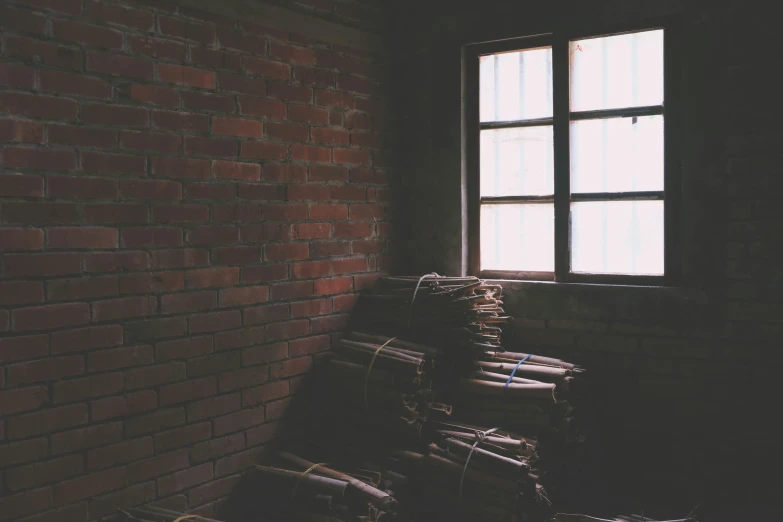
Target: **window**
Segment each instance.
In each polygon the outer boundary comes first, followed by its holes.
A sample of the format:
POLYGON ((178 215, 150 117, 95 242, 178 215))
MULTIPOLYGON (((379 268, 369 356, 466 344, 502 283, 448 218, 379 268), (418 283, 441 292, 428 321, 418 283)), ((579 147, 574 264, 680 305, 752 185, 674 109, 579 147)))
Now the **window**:
POLYGON ((678 260, 676 210, 679 197, 673 66, 669 28, 658 26, 620 33, 572 37, 548 36, 468 46, 465 59, 465 155, 468 174, 470 263, 472 272, 500 278, 643 284, 660 284, 676 279, 678 260))

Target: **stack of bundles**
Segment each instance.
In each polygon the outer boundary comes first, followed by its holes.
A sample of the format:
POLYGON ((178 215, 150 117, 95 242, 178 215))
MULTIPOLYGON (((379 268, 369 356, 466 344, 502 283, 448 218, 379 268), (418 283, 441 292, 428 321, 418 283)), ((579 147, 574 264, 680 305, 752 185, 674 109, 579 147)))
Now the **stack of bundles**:
POLYGON ((331 464, 312 462, 293 453, 278 451, 269 460, 268 465, 256 466, 245 475, 227 502, 225 510, 231 520, 242 521, 249 520, 335 522, 390 522, 402 520, 397 513, 398 503, 389 490, 389 477, 385 477, 377 470, 342 464, 338 466, 331 464))
POLYGON ((221 522, 214 519, 198 516, 191 515, 162 508, 148 506, 150 507, 142 507, 123 509, 119 509, 120 515, 119 520, 123 521, 152 522, 175 522, 179 520, 187 520, 190 522, 221 522))
POLYGON ((348 335, 333 347, 333 355, 325 364, 320 390, 324 392, 320 400, 325 401, 320 415, 328 415, 329 421, 344 425, 362 424, 373 429, 381 429, 388 434, 418 438, 422 426, 433 409, 450 412, 448 408, 436 403, 429 376, 436 350, 430 347, 386 337, 356 332, 348 335))
POLYGON ((352 323, 355 330, 370 331, 393 335, 400 335, 406 339, 445 349, 444 355, 451 357, 456 356, 470 360, 474 359, 485 350, 498 350, 501 343, 501 326, 510 319, 504 315, 501 299, 502 288, 474 277, 445 277, 432 274, 420 277, 384 277, 379 279, 371 292, 362 295, 352 315, 352 323))

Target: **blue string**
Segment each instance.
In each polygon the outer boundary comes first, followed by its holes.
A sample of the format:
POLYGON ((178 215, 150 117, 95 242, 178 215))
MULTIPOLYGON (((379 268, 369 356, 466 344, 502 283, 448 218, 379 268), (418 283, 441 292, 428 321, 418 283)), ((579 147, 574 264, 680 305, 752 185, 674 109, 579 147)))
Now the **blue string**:
POLYGON ((512 381, 514 377, 515 373, 521 364, 523 363, 532 356, 532 354, 528 354, 517 363, 510 375, 505 385, 505 388, 508 388, 509 385, 512 381))

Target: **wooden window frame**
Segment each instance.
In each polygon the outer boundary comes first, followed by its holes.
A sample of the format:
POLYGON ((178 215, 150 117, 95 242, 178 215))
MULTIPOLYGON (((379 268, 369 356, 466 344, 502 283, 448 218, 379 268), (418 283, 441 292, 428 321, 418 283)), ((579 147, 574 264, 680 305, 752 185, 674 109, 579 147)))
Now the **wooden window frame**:
POLYGON ((486 278, 499 279, 605 284, 657 286, 675 286, 681 283, 682 260, 681 256, 680 217, 681 208, 680 87, 681 68, 678 23, 671 18, 632 25, 583 31, 566 31, 493 42, 466 45, 463 49, 463 160, 467 190, 467 231, 468 265, 470 272, 486 278), (664 118, 664 191, 644 192, 570 194, 570 121, 597 118, 642 116, 662 114, 664 118), (601 110, 570 113, 569 46, 570 40, 604 37, 656 29, 664 29, 664 103, 659 106, 601 110), (572 201, 609 200, 640 200, 664 200, 664 274, 659 276, 615 274, 573 273, 570 264, 570 205, 572 201), (480 270, 480 210, 482 199, 486 202, 528 202, 555 203, 555 269, 553 273, 541 272, 480 270), (553 117, 517 122, 479 123, 479 57, 487 54, 552 47, 553 117), (554 196, 512 196, 489 198, 480 196, 480 129, 509 128, 539 125, 552 123, 554 150, 554 196))

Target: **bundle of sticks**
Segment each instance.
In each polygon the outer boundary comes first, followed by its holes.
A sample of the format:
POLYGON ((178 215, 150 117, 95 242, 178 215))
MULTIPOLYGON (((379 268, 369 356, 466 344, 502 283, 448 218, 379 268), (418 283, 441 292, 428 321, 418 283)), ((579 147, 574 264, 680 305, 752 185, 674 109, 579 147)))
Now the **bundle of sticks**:
POLYGON ((509 321, 502 307, 502 288, 474 277, 443 277, 436 274, 430 274, 420 277, 381 277, 370 292, 361 296, 352 316, 353 329, 400 335, 409 340, 447 349, 447 355, 477 354, 487 349, 496 351, 501 345, 502 325, 509 321))
POLYGON ((178 520, 184 520, 183 516, 190 522, 221 522, 217 520, 200 516, 191 515, 158 507, 148 506, 146 507, 139 507, 123 509, 119 510, 120 516, 119 520, 123 521, 148 522, 174 522, 178 520))
POLYGON ((550 522, 696 522, 696 518, 689 516, 683 519, 669 520, 662 521, 638 515, 617 516, 611 519, 598 518, 590 516, 577 514, 564 514, 558 513, 550 522))

